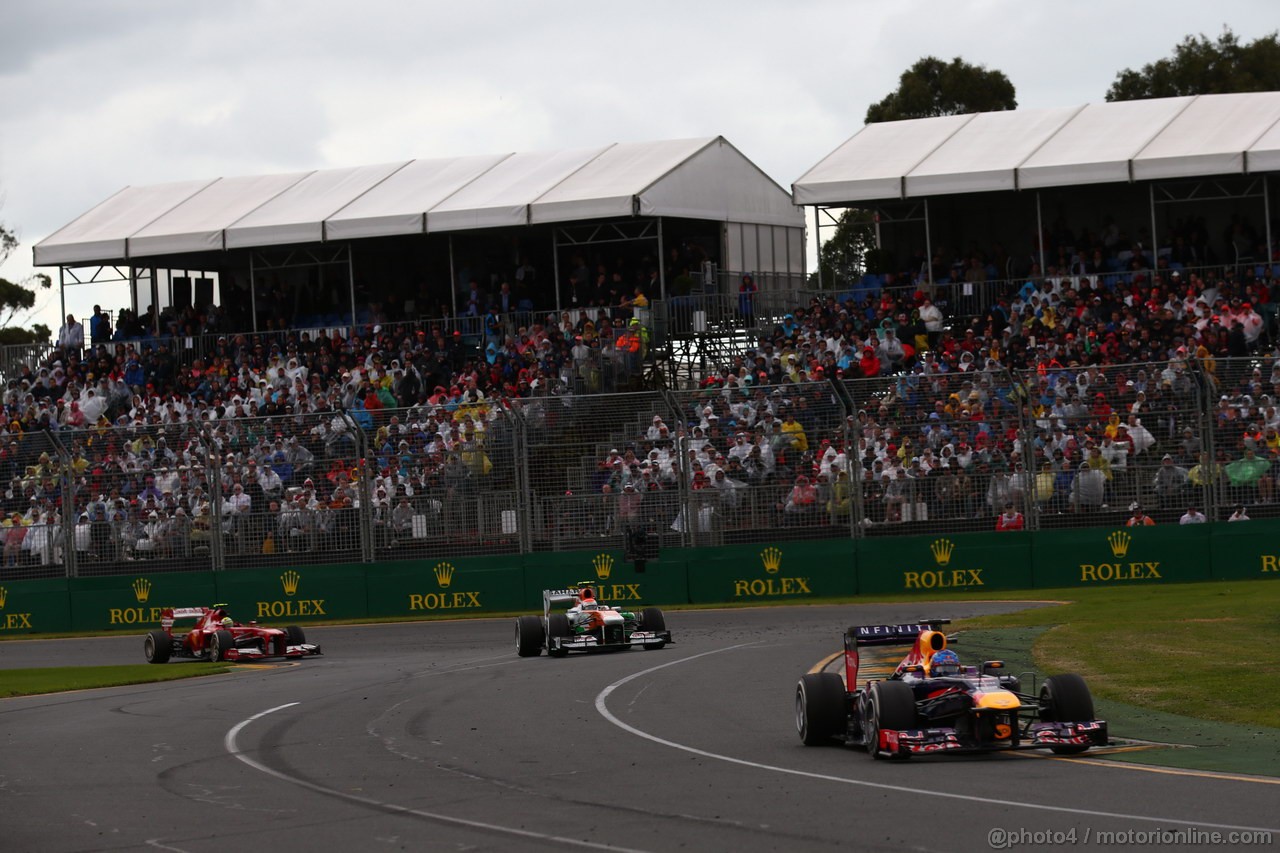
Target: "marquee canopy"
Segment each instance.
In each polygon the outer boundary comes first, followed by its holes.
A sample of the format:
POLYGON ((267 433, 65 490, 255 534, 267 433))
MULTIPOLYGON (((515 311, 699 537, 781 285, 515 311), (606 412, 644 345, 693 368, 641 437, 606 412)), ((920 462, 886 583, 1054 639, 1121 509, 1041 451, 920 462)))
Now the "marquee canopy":
POLYGON ((570 150, 415 160, 368 166, 260 176, 223 178, 124 188, 33 247, 36 266, 112 263, 192 252, 611 218, 667 216, 803 228, 803 216, 787 193, 722 137, 623 144, 570 150))
POLYGON ((1005 111, 878 123, 866 126, 795 181, 792 188, 796 205, 841 205, 849 202, 914 198, 937 195, 1217 175, 1251 174, 1280 170, 1280 91, 1102 103, 1070 108, 1005 111))

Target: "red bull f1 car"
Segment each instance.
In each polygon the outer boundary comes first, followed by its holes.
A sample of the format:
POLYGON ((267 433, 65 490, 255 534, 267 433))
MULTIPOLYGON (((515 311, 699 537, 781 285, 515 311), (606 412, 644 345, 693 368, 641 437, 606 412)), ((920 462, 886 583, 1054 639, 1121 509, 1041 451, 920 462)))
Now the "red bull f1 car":
POLYGON ((268 658, 300 658, 322 654, 320 645, 307 644, 303 630, 296 626, 279 629, 262 626, 253 621, 243 624, 232 619, 222 603, 211 607, 165 608, 161 615, 161 629, 148 632, 144 639, 144 656, 149 663, 165 663, 175 657, 207 660, 212 662, 257 660, 268 658), (180 623, 193 622, 188 628, 180 623))
POLYGON ((844 637, 844 679, 835 671, 804 674, 795 690, 796 727, 803 743, 812 746, 835 743, 864 747, 873 758, 904 758, 924 754, 980 753, 1005 750, 1048 749, 1057 754, 1074 754, 1108 743, 1107 723, 1095 718, 1092 696, 1084 680, 1074 673, 1047 677, 1036 695, 1023 693, 1019 677, 1006 673, 1002 661, 986 661, 980 666, 961 667, 954 651, 948 650, 948 636, 939 630, 948 620, 928 620, 913 624, 850 626, 844 637), (907 646, 911 648, 896 666, 882 671, 883 676, 859 685, 860 649, 869 646, 907 646))
POLYGON ((588 581, 571 588, 543 590, 543 614, 518 617, 515 630, 515 644, 518 655, 524 657, 539 656, 544 648, 551 657, 564 657, 571 651, 587 652, 636 648, 659 649, 672 642, 671 633, 667 630, 662 610, 656 607, 646 607, 636 612, 602 604, 596 600, 594 588, 588 581))

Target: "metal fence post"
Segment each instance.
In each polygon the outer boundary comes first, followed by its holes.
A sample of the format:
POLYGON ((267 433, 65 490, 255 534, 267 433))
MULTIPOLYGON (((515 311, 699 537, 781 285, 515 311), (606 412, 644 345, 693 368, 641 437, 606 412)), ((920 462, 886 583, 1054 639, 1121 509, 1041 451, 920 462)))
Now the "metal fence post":
POLYGON ((211 528, 210 533, 210 549, 211 571, 226 571, 225 541, 222 524, 223 519, 222 464, 218 454, 208 437, 208 431, 213 428, 209 422, 195 434, 205 454, 205 463, 209 472, 211 528))
POLYGON ((370 563, 375 562, 375 535, 374 531, 372 477, 376 466, 369 458, 368 438, 361 427, 345 409, 340 415, 355 439, 360 471, 360 511, 357 515, 360 541, 361 562, 370 563))
POLYGON ((79 572, 76 548, 76 485, 71 455, 54 432, 50 432, 49 436, 59 461, 60 474, 59 479, 62 499, 61 537, 63 545, 62 552, 64 571, 67 577, 77 577, 79 572))

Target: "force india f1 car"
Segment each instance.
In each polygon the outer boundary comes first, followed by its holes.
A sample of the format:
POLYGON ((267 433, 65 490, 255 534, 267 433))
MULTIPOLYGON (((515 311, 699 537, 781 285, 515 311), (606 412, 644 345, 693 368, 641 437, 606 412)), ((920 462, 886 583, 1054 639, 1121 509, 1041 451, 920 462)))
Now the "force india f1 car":
POLYGON ((844 636, 845 681, 835 672, 806 673, 795 688, 796 729, 805 745, 837 743, 864 746, 873 758, 905 758, 918 754, 941 754, 1047 748, 1058 754, 1073 754, 1108 743, 1107 724, 1094 718, 1093 700, 1084 679, 1071 673, 1046 678, 1037 696, 1022 693, 1019 677, 1005 674, 1002 661, 985 661, 981 667, 960 667, 954 652, 943 654, 949 665, 930 668, 935 655, 947 648, 948 637, 939 629, 947 620, 930 620, 915 624, 851 626, 844 636), (859 647, 910 644, 910 650, 888 677, 858 686, 859 647))
POLYGON ((543 616, 529 615, 518 617, 515 632, 515 644, 518 655, 524 657, 539 656, 544 648, 551 657, 564 657, 571 651, 594 651, 636 648, 659 649, 673 641, 666 627, 663 612, 657 607, 646 607, 636 612, 602 604, 596 600, 594 589, 587 581, 573 588, 543 590, 543 616))
POLYGON ((302 629, 294 625, 283 629, 268 628, 253 622, 243 624, 232 621, 222 603, 210 607, 165 608, 161 615, 161 629, 149 631, 144 640, 144 654, 148 663, 165 663, 172 657, 196 658, 213 662, 255 660, 267 658, 298 658, 322 654, 320 646, 306 643, 302 629), (195 620, 191 629, 175 631, 175 622, 195 620))

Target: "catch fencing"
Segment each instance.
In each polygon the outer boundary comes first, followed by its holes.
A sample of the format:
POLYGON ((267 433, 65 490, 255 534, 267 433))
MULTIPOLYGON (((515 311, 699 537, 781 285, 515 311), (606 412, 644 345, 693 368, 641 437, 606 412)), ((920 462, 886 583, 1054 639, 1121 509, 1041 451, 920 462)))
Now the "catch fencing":
POLYGON ((1275 515, 1280 431, 1275 395, 1280 369, 1269 358, 1012 372, 993 364, 984 370, 755 387, 749 380, 688 391, 539 396, 398 409, 311 412, 305 415, 189 421, 166 405, 136 413, 129 426, 32 432, 16 437, 0 456, 5 483, 1 580, 360 563, 631 547, 637 530, 659 548, 723 546, 745 543, 1160 524, 1275 515))

